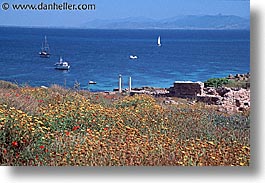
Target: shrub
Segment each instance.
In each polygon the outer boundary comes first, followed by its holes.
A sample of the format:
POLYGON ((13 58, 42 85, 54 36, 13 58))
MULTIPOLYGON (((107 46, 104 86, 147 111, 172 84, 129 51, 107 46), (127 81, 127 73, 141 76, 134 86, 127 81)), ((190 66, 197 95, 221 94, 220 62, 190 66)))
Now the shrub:
POLYGON ((249 89, 250 87, 250 81, 242 81, 230 80, 228 84, 224 85, 227 87, 234 88, 242 88, 249 89))
POLYGON ((225 78, 211 78, 204 82, 206 88, 207 87, 214 87, 216 88, 221 87, 229 83, 230 82, 229 79, 225 78))
POLYGON ((11 89, 17 89, 18 87, 19 86, 15 84, 10 82, 0 80, 0 88, 11 89))

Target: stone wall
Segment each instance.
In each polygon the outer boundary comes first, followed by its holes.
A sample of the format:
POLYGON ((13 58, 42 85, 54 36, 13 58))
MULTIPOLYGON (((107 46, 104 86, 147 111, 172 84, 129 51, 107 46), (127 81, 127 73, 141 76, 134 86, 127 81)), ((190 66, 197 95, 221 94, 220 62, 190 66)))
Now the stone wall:
POLYGON ((214 95, 199 95, 197 96, 197 100, 198 102, 202 102, 206 103, 210 105, 219 105, 221 103, 222 97, 214 95))
POLYGON ((201 95, 203 93, 204 83, 200 82, 175 82, 173 87, 168 88, 169 92, 168 96, 172 97, 187 98, 196 98, 197 95, 201 95))

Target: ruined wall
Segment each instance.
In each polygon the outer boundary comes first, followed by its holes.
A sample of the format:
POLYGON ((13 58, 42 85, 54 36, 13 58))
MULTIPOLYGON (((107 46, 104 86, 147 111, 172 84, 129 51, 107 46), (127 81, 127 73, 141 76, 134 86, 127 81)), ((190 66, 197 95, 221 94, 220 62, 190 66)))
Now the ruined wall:
POLYGON ((169 92, 168 96, 172 97, 187 98, 196 98, 197 95, 201 95, 203 93, 204 83, 200 82, 175 82, 173 87, 168 88, 169 92))
POLYGON ((214 105, 219 106, 219 110, 225 112, 235 112, 248 110, 250 107, 250 89, 238 88, 230 88, 226 87, 218 88, 208 87, 204 88, 204 84, 200 82, 175 82, 173 87, 170 87, 167 96, 172 97, 185 98, 189 98, 194 99, 198 102, 202 102, 210 105, 214 105))

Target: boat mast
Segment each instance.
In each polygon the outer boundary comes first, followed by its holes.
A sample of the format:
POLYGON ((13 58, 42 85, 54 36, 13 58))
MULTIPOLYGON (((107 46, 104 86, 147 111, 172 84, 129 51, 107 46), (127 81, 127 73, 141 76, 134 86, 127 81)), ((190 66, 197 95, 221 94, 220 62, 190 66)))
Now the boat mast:
POLYGON ((47 37, 45 36, 44 49, 45 51, 49 52, 49 46, 47 41, 47 37))
POLYGON ((42 41, 42 44, 41 51, 44 51, 44 45, 42 41))

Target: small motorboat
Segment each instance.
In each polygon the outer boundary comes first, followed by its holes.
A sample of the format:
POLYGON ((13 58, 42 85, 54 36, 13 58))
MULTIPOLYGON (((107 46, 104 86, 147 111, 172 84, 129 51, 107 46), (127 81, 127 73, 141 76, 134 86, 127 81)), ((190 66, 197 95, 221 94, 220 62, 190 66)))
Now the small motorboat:
POLYGON ((54 64, 55 65, 55 69, 60 70, 69 70, 70 68, 70 66, 68 62, 64 61, 63 61, 62 57, 60 57, 60 61, 54 64))
POLYGON ((135 59, 139 58, 135 55, 130 55, 129 59, 130 58, 131 59, 135 59))
POLYGON ((91 80, 87 83, 90 84, 96 84, 96 82, 91 80))

